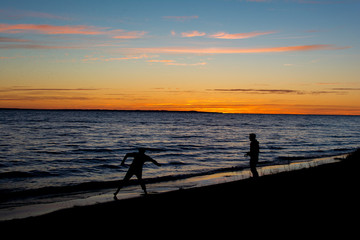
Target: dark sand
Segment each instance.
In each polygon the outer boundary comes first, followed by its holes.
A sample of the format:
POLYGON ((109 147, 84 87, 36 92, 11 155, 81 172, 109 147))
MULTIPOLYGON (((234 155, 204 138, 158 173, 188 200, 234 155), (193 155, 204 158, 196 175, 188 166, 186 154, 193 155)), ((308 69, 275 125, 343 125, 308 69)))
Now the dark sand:
MULTIPOLYGON (((175 237, 187 229, 206 229, 207 233, 225 228, 236 234, 257 234, 257 232, 248 232, 249 227, 262 234, 264 230, 282 233, 292 227, 300 232, 307 230, 324 229, 328 233, 342 226, 349 226, 358 222, 360 201, 358 184, 359 178, 358 168, 360 160, 358 150, 352 157, 337 163, 327 164, 311 168, 265 176, 255 179, 250 179, 198 188, 182 190, 136 198, 116 201, 89 206, 60 210, 46 215, 19 220, 0 222, 0 227, 7 230, 11 228, 22 229, 29 228, 33 230, 51 228, 56 227, 60 234, 64 229, 81 229, 87 233, 101 229, 107 232, 120 232, 124 230, 137 234, 145 231, 154 233, 159 232, 165 233, 171 231, 171 236, 175 237)), ((296 232, 291 232, 292 237, 298 236, 296 232)), ((344 236, 349 232, 343 232, 344 236)))

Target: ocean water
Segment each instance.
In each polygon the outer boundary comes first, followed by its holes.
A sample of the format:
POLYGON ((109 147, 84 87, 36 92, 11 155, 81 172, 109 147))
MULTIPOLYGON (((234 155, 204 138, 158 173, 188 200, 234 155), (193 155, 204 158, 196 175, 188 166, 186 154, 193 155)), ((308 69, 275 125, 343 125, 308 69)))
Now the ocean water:
MULTIPOLYGON (((148 162, 144 167, 143 176, 147 182, 161 182, 192 177, 200 175, 228 171, 235 169, 248 168, 249 159, 243 156, 249 149, 248 133, 256 133, 260 146, 260 163, 269 165, 328 156, 333 156, 351 152, 360 146, 360 116, 273 115, 226 114, 185 112, 141 112, 111 111, 52 111, 30 110, 0 110, 0 190, 1 198, 58 192, 68 192, 80 190, 90 190, 95 188, 114 187, 124 176, 128 168, 120 166, 121 160, 127 152, 136 152, 138 147, 149 148, 147 154, 162 164, 161 168, 148 162)), ((128 159, 126 163, 130 164, 132 159, 128 159)))

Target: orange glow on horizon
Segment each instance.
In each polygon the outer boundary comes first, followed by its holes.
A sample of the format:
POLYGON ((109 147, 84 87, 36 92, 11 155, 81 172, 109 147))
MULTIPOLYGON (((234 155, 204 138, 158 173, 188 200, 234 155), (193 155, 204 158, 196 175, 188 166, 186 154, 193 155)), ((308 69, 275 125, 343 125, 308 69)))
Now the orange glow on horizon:
POLYGON ((90 110, 137 110, 152 111, 150 110, 159 111, 191 111, 206 112, 252 114, 282 114, 327 115, 360 115, 360 109, 355 107, 327 106, 323 106, 299 105, 301 106, 283 104, 265 105, 255 105, 234 106, 230 105, 228 106, 219 104, 219 105, 179 104, 130 104, 120 104, 116 102, 102 101, 85 102, 72 100, 54 101, 40 101, 32 100, 34 101, 18 102, 14 101, 4 102, 0 103, 0 108, 38 109, 67 109, 90 110))
POLYGON ((348 115, 360 115, 360 109, 352 99, 357 99, 357 88, 354 88, 355 93, 346 95, 350 99, 341 100, 345 89, 340 89, 337 91, 319 91, 309 92, 291 89, 209 89, 201 91, 195 91, 176 89, 170 89, 158 88, 150 90, 129 90, 93 88, 26 88, 14 87, 0 89, 2 95, 0 99, 0 108, 52 109, 90 109, 113 110, 150 110, 183 111, 215 112, 226 113, 299 114, 348 115))

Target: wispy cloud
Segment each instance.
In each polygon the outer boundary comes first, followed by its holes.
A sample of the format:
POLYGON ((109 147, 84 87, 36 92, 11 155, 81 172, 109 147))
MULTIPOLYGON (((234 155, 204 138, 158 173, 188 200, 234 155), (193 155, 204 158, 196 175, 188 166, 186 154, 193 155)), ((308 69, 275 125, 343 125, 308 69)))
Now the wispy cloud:
POLYGON ((258 48, 200 48, 178 47, 169 47, 147 48, 125 48, 121 50, 128 51, 147 53, 158 53, 179 54, 239 54, 262 53, 270 53, 293 52, 305 51, 326 50, 335 50, 351 48, 349 46, 343 47, 339 47, 334 45, 320 44, 315 45, 310 45, 290 46, 280 47, 258 48))
POLYGON ((152 63, 162 63, 169 66, 204 66, 208 63, 205 62, 191 63, 180 63, 174 60, 147 60, 147 62, 152 63))
POLYGON ((0 24, 0 32, 3 33, 17 34, 18 33, 30 33, 52 35, 105 35, 109 36, 114 39, 136 39, 141 38, 148 32, 142 31, 128 31, 121 29, 110 30, 109 27, 99 27, 83 25, 63 25, 63 26, 44 24, 0 24))
POLYGON ((40 49, 38 50, 45 49, 80 49, 83 47, 79 46, 54 46, 48 45, 30 44, 1 44, 0 47, 0 49, 40 49))
POLYGON ((7 33, 19 33, 32 32, 40 34, 51 34, 49 35, 58 34, 72 34, 91 35, 95 35, 104 34, 104 28, 95 27, 91 26, 79 25, 69 26, 71 25, 59 26, 44 24, 39 25, 37 24, 0 24, 0 32, 7 33))
POLYGON ((360 91, 360 88, 332 88, 332 90, 341 91, 360 91))
MULTIPOLYGON (((204 32, 199 32, 201 31, 193 30, 195 31, 186 32, 182 32, 181 35, 183 37, 197 37, 204 36, 209 38, 224 39, 244 39, 256 37, 258 36, 272 34, 277 32, 275 31, 271 31, 259 32, 257 31, 245 33, 235 33, 231 34, 226 32, 219 32, 212 34, 208 34, 204 32)), ((176 35, 175 31, 171 31, 171 35, 174 36, 176 35)))
POLYGON ((147 58, 148 58, 152 57, 146 54, 141 54, 143 55, 130 55, 123 57, 117 57, 107 58, 101 57, 87 56, 83 59, 82 60, 83 62, 100 61, 106 62, 113 61, 130 60, 142 59, 147 58))
POLYGON ((274 31, 268 31, 266 32, 258 32, 240 33, 231 34, 224 32, 220 32, 210 35, 207 36, 211 38, 224 39, 241 39, 252 38, 258 36, 270 34, 277 33, 274 31))
POLYGON ((3 95, 0 97, 0 101, 15 101, 13 102, 20 101, 24 102, 31 101, 42 101, 46 100, 53 101, 66 101, 71 100, 69 101, 78 100, 92 100, 95 98, 92 96, 90 97, 88 92, 92 92, 97 91, 102 89, 98 88, 42 88, 20 87, 11 87, 7 88, 0 88, 0 92, 3 95))
POLYGON ((192 16, 163 16, 162 18, 167 20, 171 20, 181 22, 187 21, 188 20, 197 19, 200 17, 195 15, 194 15, 192 16))
POLYGON ((182 37, 192 37, 205 36, 206 34, 205 32, 201 32, 194 30, 196 31, 186 32, 181 33, 182 37))
POLYGON ((102 90, 99 88, 37 88, 19 87, 11 87, 9 88, 0 88, 0 92, 35 92, 43 92, 66 91, 93 91, 102 90))
POLYGON ((54 101, 58 101, 77 100, 94 100, 94 97, 89 97, 71 96, 7 96, 0 98, 0 101, 21 101, 25 102, 30 101, 43 101, 47 100, 54 101))
POLYGON ((232 92, 236 93, 237 92, 241 93, 256 94, 295 94, 300 95, 309 94, 313 95, 320 94, 329 94, 340 93, 336 91, 308 91, 289 89, 207 89, 207 91, 226 92, 232 92))
MULTIPOLYGON (((6 57, 0 56, 0 60, 3 59, 1 60, 8 59, 15 59, 19 57, 6 57)), ((1 89, 0 91, 1 93, 1 89)))
POLYGON ((4 37, 0 37, 0 42, 28 42, 31 40, 24 39, 12 38, 4 37))
POLYGON ((176 61, 174 60, 147 60, 147 62, 154 63, 172 63, 176 61))
POLYGON ((48 45, 30 44, 4 44, 0 45, 0 49, 40 49, 38 50, 45 49, 80 49, 83 47, 77 46, 52 46, 48 45))
POLYGON ((302 94, 302 92, 297 90, 281 89, 207 89, 207 91, 226 92, 236 92, 249 93, 268 94, 302 94))
POLYGON ((112 38, 115 39, 138 39, 143 37, 147 32, 143 31, 131 31, 127 32, 123 30, 120 30, 118 35, 113 36, 112 38))

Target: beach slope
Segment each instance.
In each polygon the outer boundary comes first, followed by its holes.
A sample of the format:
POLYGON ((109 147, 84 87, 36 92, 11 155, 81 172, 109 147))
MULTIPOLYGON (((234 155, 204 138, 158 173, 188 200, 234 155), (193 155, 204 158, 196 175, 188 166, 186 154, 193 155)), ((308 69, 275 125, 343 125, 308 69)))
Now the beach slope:
POLYGON ((33 228, 60 225, 66 229, 79 225, 88 226, 128 228, 164 226, 170 227, 187 225, 192 226, 196 224, 230 225, 242 226, 241 224, 255 225, 262 224, 277 224, 281 225, 296 221, 304 221, 308 224, 327 221, 332 223, 343 222, 347 220, 352 221, 350 214, 355 212, 360 199, 357 189, 360 149, 341 161, 300 170, 263 176, 257 179, 250 179, 197 188, 180 190, 159 194, 152 194, 148 196, 122 200, 82 207, 60 210, 46 215, 18 220, 13 220, 0 223, 1 227, 13 227, 20 228, 24 226, 33 228))

